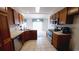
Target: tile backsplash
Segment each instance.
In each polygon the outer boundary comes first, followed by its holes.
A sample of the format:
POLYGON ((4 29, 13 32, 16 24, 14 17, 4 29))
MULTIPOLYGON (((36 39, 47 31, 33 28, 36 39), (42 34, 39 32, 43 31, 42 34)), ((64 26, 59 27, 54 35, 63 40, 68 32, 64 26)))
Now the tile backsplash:
POLYGON ((11 27, 10 25, 10 33, 15 32, 20 30, 20 27, 16 25, 12 25, 11 27))

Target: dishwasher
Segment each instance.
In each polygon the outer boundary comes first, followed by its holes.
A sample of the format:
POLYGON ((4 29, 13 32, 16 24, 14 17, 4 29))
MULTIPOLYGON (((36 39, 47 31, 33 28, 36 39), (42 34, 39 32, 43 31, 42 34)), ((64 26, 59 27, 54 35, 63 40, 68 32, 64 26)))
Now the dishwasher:
POLYGON ((22 42, 20 41, 20 37, 18 36, 16 37, 15 37, 13 41, 14 41, 14 50, 16 51, 20 51, 20 50, 22 47, 22 42))

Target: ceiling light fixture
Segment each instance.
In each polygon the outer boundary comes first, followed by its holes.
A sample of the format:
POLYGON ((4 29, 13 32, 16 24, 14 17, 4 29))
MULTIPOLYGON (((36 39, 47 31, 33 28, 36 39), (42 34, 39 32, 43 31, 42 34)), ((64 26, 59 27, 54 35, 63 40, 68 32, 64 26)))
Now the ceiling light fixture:
POLYGON ((40 7, 36 7, 35 9, 36 13, 39 13, 40 11, 40 7))

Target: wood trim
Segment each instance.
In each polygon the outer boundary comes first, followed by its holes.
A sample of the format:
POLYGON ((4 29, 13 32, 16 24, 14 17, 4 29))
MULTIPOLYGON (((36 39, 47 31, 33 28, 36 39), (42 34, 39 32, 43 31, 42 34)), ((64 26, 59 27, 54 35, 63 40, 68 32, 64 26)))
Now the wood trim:
POLYGON ((8 16, 6 15, 8 14, 0 12, 0 15, 8 16))
POLYGON ((78 7, 69 7, 68 10, 68 15, 72 15, 78 13, 78 7))
POLYGON ((12 40, 9 38, 8 38, 4 40, 4 44, 6 44, 12 40))
POLYGON ((0 42, 0 47, 2 47, 2 44, 0 42))
POLYGON ((0 12, 7 13, 7 7, 0 7, 0 12))

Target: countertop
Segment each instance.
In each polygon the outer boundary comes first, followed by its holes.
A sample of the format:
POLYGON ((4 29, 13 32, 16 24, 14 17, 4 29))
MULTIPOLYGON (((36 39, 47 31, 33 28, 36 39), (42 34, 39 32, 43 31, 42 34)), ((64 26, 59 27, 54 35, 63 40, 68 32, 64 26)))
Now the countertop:
POLYGON ((12 39, 16 37, 25 31, 13 31, 15 32, 11 32, 10 35, 12 39))
POLYGON ((11 39, 12 39, 18 36, 22 33, 26 31, 32 31, 34 30, 27 29, 26 30, 22 31, 24 30, 19 30, 11 31, 10 33, 11 39))
POLYGON ((70 35, 72 34, 67 34, 60 32, 62 31, 58 31, 56 32, 52 32, 58 35, 70 35))

